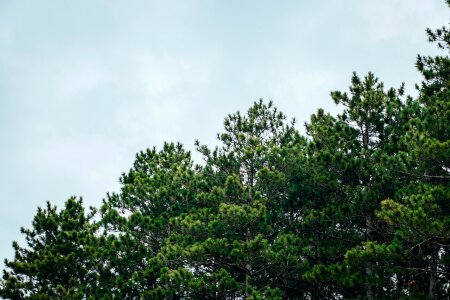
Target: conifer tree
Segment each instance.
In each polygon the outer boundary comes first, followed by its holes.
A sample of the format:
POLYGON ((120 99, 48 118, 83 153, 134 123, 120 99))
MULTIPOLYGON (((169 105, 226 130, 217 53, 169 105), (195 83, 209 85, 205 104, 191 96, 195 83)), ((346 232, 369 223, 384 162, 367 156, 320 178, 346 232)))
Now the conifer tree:
POLYGON ((81 199, 70 198, 60 212, 48 202, 45 209, 39 208, 30 229, 21 229, 27 240, 25 248, 14 242, 15 259, 5 261, 6 267, 0 280, 0 297, 7 299, 384 299, 445 299, 450 297, 450 126, 450 59, 450 32, 444 27, 434 31, 427 29, 428 38, 448 55, 434 57, 418 56, 416 67, 425 79, 417 86, 418 98, 404 97, 404 87, 385 89, 383 83, 371 73, 363 78, 353 74, 348 92, 333 91, 330 96, 343 110, 335 117, 320 108, 306 125, 307 137, 301 136, 292 123, 270 102, 257 101, 244 113, 236 112, 225 117, 223 132, 217 135, 218 146, 211 148, 196 142, 196 148, 205 161, 196 165, 181 144, 165 143, 161 150, 149 149, 138 153, 132 168, 120 178, 120 192, 108 194, 98 213, 94 208, 86 215, 81 199))
MULTIPOLYGON (((169 264, 172 268, 183 267, 175 263, 171 264, 164 258, 157 256, 166 239, 172 234, 172 227, 168 220, 190 210, 196 190, 195 174, 189 152, 185 151, 181 144, 166 143, 161 151, 154 149, 148 149, 137 154, 133 167, 128 173, 124 173, 120 180, 122 187, 119 193, 109 194, 101 209, 104 234, 106 241, 104 257, 114 278, 110 284, 112 296, 124 299, 133 299, 141 297, 145 292, 148 297, 154 297, 152 290, 158 295, 162 284, 161 277, 166 275, 166 268, 169 264)), ((175 290, 169 290, 165 296, 170 298, 174 296, 175 290)))
MULTIPOLYGON (((350 88, 350 94, 336 91, 331 93, 333 100, 344 107, 344 111, 335 118, 321 110, 311 118, 311 123, 306 126, 311 139, 311 161, 321 172, 315 176, 321 176, 325 186, 333 184, 332 193, 323 195, 329 198, 321 201, 321 205, 311 212, 311 222, 327 224, 323 231, 328 233, 324 243, 328 245, 333 238, 336 246, 341 245, 340 249, 328 248, 329 254, 324 253, 323 261, 335 262, 329 270, 343 286, 355 287, 365 285, 366 298, 374 298, 379 279, 375 273, 371 262, 364 263, 365 266, 359 266, 359 273, 353 273, 348 276, 338 270, 339 261, 343 262, 347 250, 362 243, 380 239, 373 213, 379 206, 380 199, 384 199, 394 194, 398 181, 389 170, 388 157, 396 154, 399 150, 398 142, 403 133, 402 116, 403 104, 401 97, 403 93, 403 86, 396 90, 392 88, 387 91, 373 74, 369 73, 362 81, 355 73, 350 88)), ((308 276, 314 277, 314 272, 319 272, 324 264, 317 264, 308 276)))
MULTIPOLYGON (((407 176, 411 184, 405 186, 398 197, 383 201, 378 217, 389 224, 392 237, 391 242, 376 250, 383 256, 388 248, 400 257, 394 264, 402 275, 403 282, 410 283, 402 288, 408 290, 410 295, 415 295, 419 298, 427 296, 431 299, 442 299, 450 295, 448 284, 450 277, 449 267, 450 259, 450 206, 448 201, 450 197, 449 181, 450 177, 450 94, 449 90, 450 78, 450 60, 448 56, 426 57, 418 55, 416 66, 425 79, 417 88, 419 92, 419 98, 410 103, 410 109, 414 111, 415 116, 409 121, 409 131, 402 141, 406 146, 406 152, 399 156, 407 168, 397 176, 407 176)), ((447 28, 443 27, 434 31, 427 29, 430 42, 434 42, 448 55, 450 44, 450 34, 447 28)))
POLYGON ((288 149, 304 142, 292 126, 285 124, 285 116, 276 109, 270 101, 267 105, 260 100, 252 106, 245 115, 238 113, 230 115, 224 120, 225 132, 217 135, 221 145, 212 150, 197 143, 199 151, 204 155, 205 164, 200 171, 204 192, 198 195, 197 201, 200 205, 181 217, 172 220, 178 234, 173 237, 173 242, 183 247, 182 251, 199 282, 197 290, 192 291, 196 298, 209 298, 258 297, 262 295, 277 295, 282 279, 287 281, 288 273, 294 271, 297 266, 289 266, 289 260, 298 260, 295 244, 299 242, 296 236, 283 231, 287 202, 285 169, 290 166, 284 154, 288 149), (285 251, 283 258, 279 251, 285 251))
POLYGON ((39 208, 30 229, 22 228, 21 232, 26 236, 27 247, 22 247, 14 241, 15 256, 14 260, 5 260, 6 268, 3 273, 3 277, 0 283, 0 296, 6 299, 84 299, 88 296, 94 297, 101 290, 98 266, 92 258, 95 254, 96 248, 96 239, 94 235, 95 228, 91 222, 95 211, 85 214, 81 199, 71 198, 65 203, 65 208, 58 212, 57 208, 48 202, 46 208, 39 208))

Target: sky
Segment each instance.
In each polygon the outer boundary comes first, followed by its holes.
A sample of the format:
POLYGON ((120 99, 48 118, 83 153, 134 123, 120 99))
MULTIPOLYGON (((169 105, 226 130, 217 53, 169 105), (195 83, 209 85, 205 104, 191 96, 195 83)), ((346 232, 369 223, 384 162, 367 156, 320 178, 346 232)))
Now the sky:
POLYGON ((414 84, 422 80, 414 66, 417 54, 434 55, 439 53, 427 40, 424 30, 448 24, 450 13, 443 0, 371 0, 219 1, 181 0, 177 1, 53 0, 0 0, 0 259, 13 257, 12 240, 19 240, 23 246, 20 226, 30 227, 37 208, 49 201, 60 208, 69 196, 82 196, 86 206, 99 206, 106 193, 119 190, 119 176, 131 167, 136 152, 155 146, 160 149, 165 141, 180 141, 187 149, 195 151, 194 142, 197 138, 204 144, 214 146, 216 133, 222 131, 223 119, 227 114, 245 110, 257 99, 271 100, 290 118, 295 117, 302 132, 304 123, 320 107, 334 114, 340 112, 328 94, 333 90, 347 91, 352 71, 364 76, 370 70, 389 86, 397 87, 405 81, 407 93, 415 95, 414 84))

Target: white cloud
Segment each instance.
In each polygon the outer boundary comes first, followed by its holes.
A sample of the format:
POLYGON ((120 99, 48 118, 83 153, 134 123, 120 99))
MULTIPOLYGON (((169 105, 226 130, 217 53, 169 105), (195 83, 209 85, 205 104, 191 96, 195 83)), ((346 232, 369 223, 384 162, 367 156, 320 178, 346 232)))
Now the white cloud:
POLYGON ((423 35, 419 35, 428 26, 433 26, 436 20, 444 18, 446 14, 445 8, 443 10, 444 1, 399 0, 391 1, 359 1, 355 3, 352 1, 347 3, 348 8, 354 10, 359 17, 360 24, 359 25, 360 29, 366 29, 367 38, 374 41, 386 41, 404 36, 415 42, 424 42, 423 35), (430 19, 430 15, 435 15, 434 20, 430 19))

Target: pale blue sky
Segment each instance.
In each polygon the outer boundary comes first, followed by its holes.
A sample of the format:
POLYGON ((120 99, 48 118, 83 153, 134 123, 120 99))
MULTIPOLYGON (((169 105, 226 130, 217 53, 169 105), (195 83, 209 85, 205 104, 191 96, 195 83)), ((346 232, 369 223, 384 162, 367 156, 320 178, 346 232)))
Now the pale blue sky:
POLYGON ((449 12, 443 0, 436 0, 228 1, 116 1, 108 0, 62 1, 26 1, 0 0, 0 202, 0 258, 13 257, 12 240, 21 240, 19 226, 29 226, 37 208, 49 200, 59 206, 71 195, 83 196, 87 205, 98 206, 107 192, 117 191, 119 175, 131 166, 136 152, 151 146, 160 147, 164 141, 180 141, 192 150, 195 138, 211 146, 226 114, 245 109, 259 98, 274 100, 275 104, 290 117, 295 117, 300 127, 318 107, 334 112, 338 111, 328 95, 332 89, 346 90, 353 70, 361 74, 372 71, 389 86, 406 82, 408 92, 413 93, 413 85, 421 79, 414 67, 416 54, 436 54, 436 49, 427 43, 424 28, 448 24, 449 12))

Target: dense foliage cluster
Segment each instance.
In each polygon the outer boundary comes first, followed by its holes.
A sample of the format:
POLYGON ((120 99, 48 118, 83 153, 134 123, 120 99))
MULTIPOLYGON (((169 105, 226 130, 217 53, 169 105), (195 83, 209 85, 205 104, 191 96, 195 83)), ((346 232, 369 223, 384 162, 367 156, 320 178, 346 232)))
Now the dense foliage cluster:
MULTIPOLYGON (((425 79, 417 87, 419 95, 415 98, 404 95, 404 87, 387 89, 371 72, 363 78, 354 74, 348 92, 332 91, 331 98, 344 109, 336 117, 319 109, 306 125, 306 136, 302 136, 291 122, 269 102, 257 101, 244 115, 238 112, 225 117, 223 133, 218 134, 219 147, 211 148, 196 142, 197 149, 205 160, 195 165, 190 154, 181 144, 167 143, 161 150, 151 149, 138 153, 133 167, 120 178, 121 191, 108 195, 99 209, 85 212, 81 199, 71 198, 60 211, 49 203, 37 212, 31 229, 22 229, 28 244, 24 248, 14 243, 15 259, 7 262, 0 284, 0 296, 6 299, 426 299, 450 299, 450 61, 448 56, 430 57, 418 56, 417 67, 425 79)), ((450 46, 450 32, 445 28, 434 31, 428 30, 429 39, 448 54, 450 46)))

